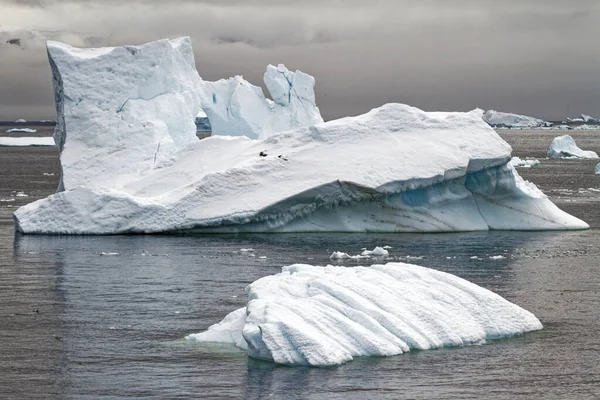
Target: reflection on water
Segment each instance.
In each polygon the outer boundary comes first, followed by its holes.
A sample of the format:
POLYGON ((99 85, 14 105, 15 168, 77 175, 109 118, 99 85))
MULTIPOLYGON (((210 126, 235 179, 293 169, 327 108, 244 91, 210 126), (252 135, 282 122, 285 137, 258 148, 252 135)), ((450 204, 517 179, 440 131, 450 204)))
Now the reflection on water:
MULTIPOLYGON (((3 269, 0 284, 0 352, 3 364, 0 388, 9 397, 99 398, 140 397, 263 398, 358 399, 411 397, 440 398, 540 396, 591 395, 598 385, 600 338, 600 322, 597 232, 490 232, 426 235, 346 234, 86 237, 16 236, 13 241, 11 227, 0 227, 0 265, 3 269), (410 262, 453 273, 492 290, 535 313, 545 326, 543 331, 482 346, 415 352, 395 357, 359 359, 337 368, 324 369, 283 367, 247 358, 242 352, 226 345, 190 344, 183 339, 187 334, 202 331, 231 311, 245 305, 244 286, 263 276, 278 272, 282 266, 294 263, 328 264, 333 250, 354 254, 377 245, 390 245, 393 260, 410 262), (238 250, 251 247, 256 256, 238 250), (495 255, 504 255, 505 259, 491 260, 495 255)), ((357 265, 358 261, 346 261, 343 265, 357 265)))

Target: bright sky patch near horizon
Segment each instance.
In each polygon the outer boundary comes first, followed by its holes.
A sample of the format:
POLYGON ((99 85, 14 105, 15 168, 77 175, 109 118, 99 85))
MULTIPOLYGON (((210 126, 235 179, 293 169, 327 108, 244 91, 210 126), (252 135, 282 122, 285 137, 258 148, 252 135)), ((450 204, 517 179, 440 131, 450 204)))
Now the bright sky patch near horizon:
POLYGON ((190 36, 193 40, 197 68, 203 79, 211 80, 239 75, 260 86, 266 64, 284 63, 289 69, 300 69, 316 77, 317 102, 325 119, 360 114, 388 102, 400 102, 427 110, 466 111, 477 107, 525 114, 551 120, 558 120, 584 113, 600 117, 600 55, 596 48, 600 30, 600 2, 593 0, 564 1, 560 0, 382 0, 378 1, 306 0, 301 1, 233 0, 114 1, 110 0, 0 0, 0 120, 53 118, 54 114, 51 75, 44 46, 47 39, 62 41, 75 46, 94 47, 142 43, 166 37, 190 36))

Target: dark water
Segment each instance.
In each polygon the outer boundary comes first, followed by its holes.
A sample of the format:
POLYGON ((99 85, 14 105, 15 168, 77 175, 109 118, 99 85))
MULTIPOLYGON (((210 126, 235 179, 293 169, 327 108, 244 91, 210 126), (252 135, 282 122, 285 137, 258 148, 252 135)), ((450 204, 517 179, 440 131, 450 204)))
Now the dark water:
MULTIPOLYGON (((343 399, 406 398, 523 398, 542 399, 600 398, 600 231, 564 232, 496 232, 424 235, 392 235, 362 234, 70 237, 14 236, 9 213, 16 207, 48 194, 56 187, 57 173, 56 156, 52 149, 28 149, 20 151, 0 151, 0 199, 15 200, 0 203, 0 399, 226 398, 343 399), (278 272, 282 265, 297 263, 327 264, 332 250, 357 254, 363 246, 390 245, 394 260, 408 261, 452 273, 494 291, 534 313, 545 325, 542 331, 480 346, 417 352, 386 358, 361 358, 337 368, 324 369, 283 367, 253 360, 228 345, 186 344, 185 335, 206 329, 229 312, 245 305, 244 286, 260 277, 278 272), (255 248, 255 258, 239 252, 240 248, 255 248), (506 259, 491 261, 493 255, 504 255, 506 259)), ((519 171, 542 187, 562 207, 599 227, 599 194, 589 188, 600 190, 600 178, 595 177, 587 162, 559 162, 542 160, 542 167, 519 171)), ((357 265, 354 260, 343 265, 357 265)))

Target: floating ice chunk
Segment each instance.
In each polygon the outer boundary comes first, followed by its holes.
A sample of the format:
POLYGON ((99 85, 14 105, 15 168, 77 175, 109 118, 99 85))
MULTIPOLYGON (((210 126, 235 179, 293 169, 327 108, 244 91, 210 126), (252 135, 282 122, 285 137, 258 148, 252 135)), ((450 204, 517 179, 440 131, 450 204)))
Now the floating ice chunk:
POLYGON ((14 128, 6 131, 8 133, 34 133, 38 131, 36 129, 26 128, 14 128))
POLYGON ((267 259, 267 256, 260 256, 259 259, 267 259))
POLYGON ((103 256, 119 256, 120 254, 116 252, 99 252, 98 255, 103 256))
POLYGON ((330 255, 330 259, 349 259, 352 257, 347 253, 337 251, 335 251, 330 255))
POLYGON ((511 166, 516 167, 531 168, 531 167, 540 165, 540 161, 536 159, 522 159, 518 157, 512 157, 510 162, 509 163, 511 166))
POLYGON ((54 146, 55 144, 53 137, 0 137, 0 146, 14 147, 37 146, 54 146))
POLYGON ((0 199, 0 202, 13 202, 15 201, 14 197, 13 199, 0 199))
MULTIPOLYGON (((383 249, 391 249, 394 247, 390 246, 386 245, 387 246, 383 246, 383 249)), ((365 250, 367 249, 362 249, 365 250)))
POLYGON ((549 148, 547 155, 550 158, 589 158, 594 159, 599 158, 596 152, 590 151, 585 151, 579 148, 576 144, 574 139, 569 135, 565 135, 554 138, 549 148))
POLYGON ((336 260, 353 259, 366 259, 370 258, 370 255, 350 255, 347 253, 335 251, 331 254, 330 259, 336 260))
POLYGON ((28 197, 28 195, 23 192, 17 192, 16 195, 16 197, 28 197))
POLYGON ((540 119, 522 115, 501 112, 493 110, 487 110, 482 117, 490 126, 497 128, 520 129, 528 129, 542 127, 550 127, 554 124, 540 119))
POLYGON ((362 252, 363 257, 364 256, 383 257, 389 256, 389 252, 383 248, 378 246, 371 250, 366 250, 362 252))
POLYGON ((259 279, 246 288, 248 305, 231 313, 220 323, 211 326, 207 331, 187 336, 188 340, 194 342, 218 342, 231 343, 248 352, 248 356, 289 365, 331 366, 341 364, 360 356, 390 356, 404 353, 414 349, 424 350, 450 346, 460 346, 483 343, 488 340, 509 337, 536 330, 542 329, 542 325, 534 315, 486 289, 449 274, 409 264, 391 263, 385 265, 351 268, 327 266, 294 265, 283 268, 281 273, 259 279))
POLYGON ((18 119, 13 122, 17 123, 26 123, 28 122, 24 119, 18 119))
POLYGON ((506 257, 501 255, 497 255, 493 256, 490 256, 489 259, 492 260, 497 260, 506 259, 506 257))
POLYGON ((253 253, 254 251, 254 249, 252 248, 244 248, 240 249, 240 252, 245 253, 253 253))

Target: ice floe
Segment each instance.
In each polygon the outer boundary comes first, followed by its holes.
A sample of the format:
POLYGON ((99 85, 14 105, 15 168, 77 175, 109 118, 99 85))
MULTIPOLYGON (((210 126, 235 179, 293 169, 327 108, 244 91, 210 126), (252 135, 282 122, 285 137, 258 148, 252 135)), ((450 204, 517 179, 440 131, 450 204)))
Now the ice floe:
POLYGON ((12 128, 14 129, 9 129, 5 132, 10 133, 36 133, 37 131, 36 129, 26 128, 12 128))
POLYGON ((14 147, 35 146, 54 146, 55 144, 53 137, 0 137, 0 146, 14 147))
POLYGON ((350 268, 329 266, 325 267, 298 264, 286 267, 279 274, 259 279, 246 288, 248 299, 247 305, 227 315, 220 323, 210 326, 207 331, 187 336, 189 342, 213 342, 230 343, 246 351, 250 357, 267 360, 286 365, 335 366, 361 356, 389 356, 401 354, 415 349, 424 350, 453 346, 481 344, 489 340, 509 337, 541 329, 542 325, 534 315, 490 291, 450 274, 410 264, 390 263, 385 265, 350 268))
POLYGON ((540 161, 536 159, 522 159, 518 157, 512 157, 509 163, 510 165, 514 167, 527 168, 531 168, 531 167, 540 165, 540 161))

